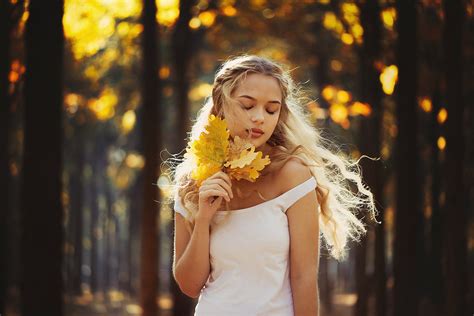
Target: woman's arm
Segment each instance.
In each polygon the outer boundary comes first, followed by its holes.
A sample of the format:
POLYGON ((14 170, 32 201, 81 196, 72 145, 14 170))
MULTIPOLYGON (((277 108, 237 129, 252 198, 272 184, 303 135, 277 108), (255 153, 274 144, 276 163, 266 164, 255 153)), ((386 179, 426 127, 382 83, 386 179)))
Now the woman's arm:
MULTIPOLYGON (((293 204, 286 212, 289 224, 290 240, 290 281, 292 290, 294 311, 295 316, 319 316, 319 308, 318 276, 319 262, 319 223, 318 204, 316 192, 313 190, 293 204)), ((283 174, 282 178, 287 179, 287 184, 290 188, 308 179, 311 175, 307 167, 296 161, 289 161, 282 169, 283 174)))
POLYGON ((184 219, 182 215, 175 213, 175 232, 173 270, 174 277, 182 292, 187 295, 194 298, 198 297, 210 273, 209 250, 209 240, 210 236, 209 229, 210 225, 208 221, 197 219, 191 236, 186 229, 184 219))
POLYGON ((210 223, 215 213, 220 206, 224 199, 229 202, 233 196, 231 188, 232 184, 228 175, 221 171, 219 171, 204 181, 199 188, 199 204, 198 211, 195 217, 195 222, 194 229, 190 235, 186 229, 184 217, 175 211, 175 233, 173 267, 173 275, 182 292, 193 298, 198 297, 210 273, 210 223))

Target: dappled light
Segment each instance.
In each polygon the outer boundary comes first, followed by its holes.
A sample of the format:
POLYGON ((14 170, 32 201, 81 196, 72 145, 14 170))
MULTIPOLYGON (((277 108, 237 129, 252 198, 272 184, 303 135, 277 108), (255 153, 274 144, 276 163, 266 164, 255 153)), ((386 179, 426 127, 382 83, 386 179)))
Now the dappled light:
POLYGON ((382 84, 383 91, 388 95, 389 95, 393 94, 396 82, 397 82, 398 78, 398 67, 395 65, 391 65, 389 66, 384 68, 381 74, 380 75, 380 81, 382 84))
MULTIPOLYGON (((474 224, 466 209, 472 209, 472 192, 465 189, 474 170, 472 128, 467 124, 472 101, 472 77, 468 74, 473 53, 474 4, 460 1, 422 0, 414 4, 402 1, 301 0, 293 1, 248 0, 68 0, 44 3, 39 0, 9 0, 0 9, 0 195, 6 215, 0 219, 0 252, 7 264, 0 268, 0 293, 6 293, 4 302, 0 300, 0 316, 43 315, 26 309, 37 304, 53 316, 144 315, 185 316, 192 315, 197 302, 182 293, 173 274, 172 262, 175 255, 174 171, 184 157, 192 128, 205 102, 213 102, 215 76, 224 61, 241 54, 255 54, 281 63, 296 84, 290 88, 295 97, 288 109, 306 115, 305 120, 319 134, 315 143, 354 163, 342 176, 346 181, 344 190, 335 198, 343 200, 349 194, 362 194, 360 188, 371 190, 378 211, 376 221, 371 221, 366 209, 351 209, 368 230, 359 242, 350 242, 345 260, 333 260, 325 241, 320 244, 318 283, 320 316, 405 315, 414 310, 421 316, 465 313, 473 304, 466 301, 473 296, 473 278, 466 278, 466 267, 473 266, 474 224), (360 171, 363 182, 356 193, 357 183, 348 171, 360 171), (29 292, 21 288, 35 280, 35 289, 29 292), (429 262, 429 269, 415 270, 429 262), (144 7, 157 14, 144 14, 144 7), (61 315, 50 309, 61 307, 61 315)), ((192 185, 223 169, 225 161, 217 156, 214 136, 208 136, 192 154, 210 158, 190 172, 180 185, 192 185)), ((232 181, 245 176, 247 180, 257 181, 258 173, 273 157, 251 160, 257 152, 238 155, 227 161, 234 170, 232 181)), ((337 171, 344 169, 326 151, 315 152, 317 168, 324 168, 328 173, 315 175, 320 190, 315 191, 321 208, 321 194, 327 188, 334 190, 330 182, 341 180, 337 171)), ((285 147, 290 143, 281 135, 268 140, 268 144, 285 147)), ((220 124, 220 138, 225 139, 228 131, 220 124)), ((283 122, 278 132, 284 134, 289 125, 283 122)), ((305 156, 306 145, 298 147, 305 156)), ((272 111, 264 117, 264 127, 272 111)))

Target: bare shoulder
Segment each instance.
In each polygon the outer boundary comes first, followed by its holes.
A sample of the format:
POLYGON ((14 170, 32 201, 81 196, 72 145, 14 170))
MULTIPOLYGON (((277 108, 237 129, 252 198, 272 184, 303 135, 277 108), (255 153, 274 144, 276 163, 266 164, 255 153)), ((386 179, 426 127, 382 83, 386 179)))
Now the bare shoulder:
POLYGON ((286 162, 278 172, 277 181, 279 187, 281 192, 285 192, 309 179, 312 175, 309 167, 305 165, 300 159, 296 158, 291 158, 286 162))

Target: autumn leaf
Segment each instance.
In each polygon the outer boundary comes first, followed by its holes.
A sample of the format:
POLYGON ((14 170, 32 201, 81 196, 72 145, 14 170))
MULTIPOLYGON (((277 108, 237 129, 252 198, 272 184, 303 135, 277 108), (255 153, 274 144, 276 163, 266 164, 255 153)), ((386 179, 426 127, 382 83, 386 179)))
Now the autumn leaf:
POLYGON ((252 144, 245 140, 240 138, 239 136, 235 136, 229 143, 229 147, 227 161, 233 160, 239 158, 242 151, 249 149, 253 146, 252 144))
POLYGON ((211 114, 208 124, 197 140, 190 142, 187 147, 185 157, 193 160, 197 167, 191 172, 191 178, 197 181, 198 186, 206 179, 220 170, 225 171, 232 178, 237 180, 244 179, 253 182, 257 179, 261 170, 271 162, 268 155, 264 158, 262 152, 255 152, 255 147, 250 143, 237 136, 232 140, 229 139, 230 135, 225 120, 219 118, 211 114))
POLYGON ((187 147, 185 157, 193 159, 198 167, 191 172, 191 178, 198 181, 198 186, 204 180, 221 169, 226 159, 229 145, 229 133, 226 122, 219 118, 211 114, 208 125, 205 127, 205 131, 201 133, 198 139, 191 142, 187 147))
MULTIPOLYGON (((270 163, 270 160, 268 155, 262 158, 263 155, 261 151, 255 153, 256 155, 250 163, 242 167, 238 167, 234 168, 232 166, 232 162, 225 163, 231 168, 228 168, 227 172, 230 177, 239 180, 243 179, 247 180, 251 182, 255 182, 257 178, 258 178, 260 174, 259 172, 264 169, 264 167, 270 163)), ((241 162, 245 161, 245 157, 243 157, 237 161, 241 162)), ((254 147, 252 147, 252 152, 253 154, 254 147)), ((241 154, 245 154, 244 152, 241 154)))

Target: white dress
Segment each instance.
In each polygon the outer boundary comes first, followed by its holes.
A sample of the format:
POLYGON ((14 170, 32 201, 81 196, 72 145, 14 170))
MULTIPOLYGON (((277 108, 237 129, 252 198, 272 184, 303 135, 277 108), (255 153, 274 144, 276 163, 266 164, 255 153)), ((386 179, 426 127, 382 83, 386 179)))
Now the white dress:
MULTIPOLYGON (((316 179, 312 177, 275 198, 248 208, 229 211, 218 211, 215 216, 218 224, 212 226, 210 237, 210 256, 211 272, 207 281, 201 292, 195 311, 195 316, 251 316, 255 315, 288 316, 294 316, 293 305, 289 274, 289 254, 290 240, 286 210, 298 200, 316 188, 316 179), (225 217, 227 212, 231 213, 228 218, 219 226, 219 222, 225 217)), ((186 217, 186 212, 179 201, 175 199, 174 210, 186 217)))

